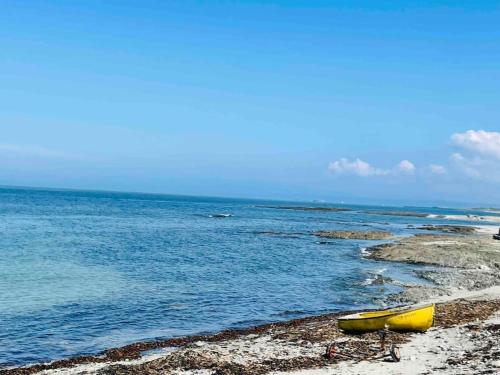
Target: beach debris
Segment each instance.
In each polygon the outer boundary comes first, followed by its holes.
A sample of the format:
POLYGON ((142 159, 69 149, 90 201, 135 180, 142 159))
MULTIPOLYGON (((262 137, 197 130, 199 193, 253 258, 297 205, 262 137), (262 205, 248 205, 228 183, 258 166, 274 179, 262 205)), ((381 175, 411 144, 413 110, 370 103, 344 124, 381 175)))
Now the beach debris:
POLYGON ((336 352, 337 354, 338 349, 337 345, 334 343, 330 343, 332 344, 327 345, 324 357, 328 359, 332 359, 334 356, 336 352))

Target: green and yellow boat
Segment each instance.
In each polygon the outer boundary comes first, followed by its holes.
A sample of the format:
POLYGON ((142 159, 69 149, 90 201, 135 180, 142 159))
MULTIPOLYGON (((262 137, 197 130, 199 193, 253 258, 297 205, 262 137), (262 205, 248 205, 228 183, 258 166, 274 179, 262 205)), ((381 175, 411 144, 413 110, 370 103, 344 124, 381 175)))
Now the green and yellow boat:
POLYGON ((395 331, 412 331, 423 332, 427 330, 433 325, 435 308, 435 304, 428 304, 424 305, 418 305, 395 308, 384 310, 358 313, 345 316, 338 318, 338 324, 339 328, 347 332, 367 332, 380 330, 384 328, 395 331))

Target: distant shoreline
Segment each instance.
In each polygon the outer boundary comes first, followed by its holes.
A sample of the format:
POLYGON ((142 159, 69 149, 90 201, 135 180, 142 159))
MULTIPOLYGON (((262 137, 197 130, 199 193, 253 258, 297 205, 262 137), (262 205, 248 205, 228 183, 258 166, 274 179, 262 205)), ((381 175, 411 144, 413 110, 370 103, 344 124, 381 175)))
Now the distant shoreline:
POLYGON ((56 192, 72 192, 76 193, 80 192, 110 194, 119 194, 163 196, 193 198, 250 201, 262 202, 291 203, 304 206, 311 205, 318 207, 322 205, 327 207, 338 206, 365 206, 381 208, 389 210, 392 208, 409 208, 414 207, 452 209, 457 210, 477 210, 486 212, 493 211, 500 211, 500 208, 477 208, 478 203, 464 202, 443 202, 439 203, 432 201, 424 201, 414 202, 382 200, 373 199, 367 202, 367 199, 359 199, 353 198, 348 200, 342 199, 322 200, 303 198, 267 197, 220 195, 208 195, 201 193, 189 194, 173 192, 153 191, 129 190, 123 190, 103 188, 85 187, 61 187, 39 186, 17 185, 4 185, 0 184, 0 190, 5 189, 26 190, 56 192))

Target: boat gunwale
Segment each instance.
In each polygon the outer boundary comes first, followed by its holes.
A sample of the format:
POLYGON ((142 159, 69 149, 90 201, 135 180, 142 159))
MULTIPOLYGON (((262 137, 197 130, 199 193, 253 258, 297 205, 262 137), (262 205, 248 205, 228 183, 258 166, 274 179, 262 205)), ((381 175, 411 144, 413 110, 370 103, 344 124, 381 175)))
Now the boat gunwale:
POLYGON ((391 317, 395 315, 399 315, 407 313, 413 311, 420 310, 432 307, 436 307, 434 303, 429 303, 431 304, 427 304, 420 306, 409 306, 406 310, 405 308, 406 306, 397 307, 395 308, 391 308, 384 310, 367 311, 348 315, 341 317, 337 318, 337 321, 346 321, 363 320, 378 319, 391 317), (369 317, 362 317, 361 314, 378 312, 382 313, 385 311, 393 310, 394 309, 400 309, 399 311, 395 311, 386 315, 377 316, 369 317))

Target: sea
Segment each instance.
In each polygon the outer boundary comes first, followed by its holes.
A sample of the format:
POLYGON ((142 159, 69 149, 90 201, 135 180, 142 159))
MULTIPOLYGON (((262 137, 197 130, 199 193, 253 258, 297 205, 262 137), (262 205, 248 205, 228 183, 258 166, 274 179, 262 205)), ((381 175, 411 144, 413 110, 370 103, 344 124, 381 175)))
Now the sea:
POLYGON ((420 232, 418 225, 446 222, 442 219, 411 216, 383 215, 383 211, 393 211, 464 215, 472 212, 447 208, 365 206, 303 202, 289 202, 150 194, 17 188, 0 188, 0 369, 100 352, 105 349, 142 341, 213 332, 332 312, 384 306, 386 295, 399 292, 402 284, 423 283, 414 272, 423 266, 368 260, 365 249, 382 241, 327 239, 312 235, 316 230, 383 230, 405 237, 420 232), (348 210, 339 212, 284 209, 284 206, 317 207, 340 207, 348 210), (380 283, 381 277, 393 282, 380 283))

